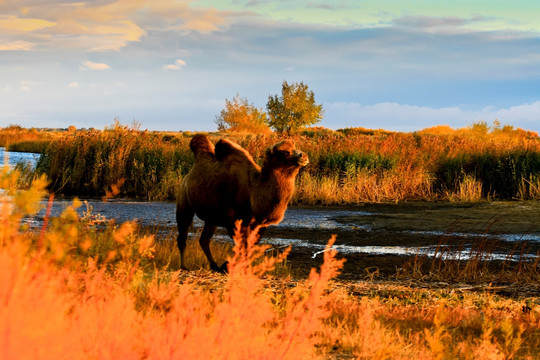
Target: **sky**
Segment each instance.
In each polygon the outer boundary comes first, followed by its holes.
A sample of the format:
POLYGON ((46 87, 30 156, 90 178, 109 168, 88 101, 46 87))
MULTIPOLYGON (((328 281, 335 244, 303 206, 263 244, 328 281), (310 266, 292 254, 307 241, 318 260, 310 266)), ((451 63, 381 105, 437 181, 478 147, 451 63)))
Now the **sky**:
POLYGON ((236 93, 263 110, 270 95, 280 94, 282 82, 303 82, 314 92, 316 102, 323 105, 324 118, 318 125, 333 129, 352 127, 379 128, 397 131, 414 131, 439 124, 459 128, 482 120, 491 125, 496 118, 503 124, 540 132, 540 3, 536 0, 408 0, 398 1, 376 0, 278 0, 105 0, 83 1, 55 0, 0 0, 0 127, 16 124, 24 127, 81 128, 111 126, 117 117, 124 124, 139 123, 142 129, 174 131, 216 131, 215 118, 236 93))

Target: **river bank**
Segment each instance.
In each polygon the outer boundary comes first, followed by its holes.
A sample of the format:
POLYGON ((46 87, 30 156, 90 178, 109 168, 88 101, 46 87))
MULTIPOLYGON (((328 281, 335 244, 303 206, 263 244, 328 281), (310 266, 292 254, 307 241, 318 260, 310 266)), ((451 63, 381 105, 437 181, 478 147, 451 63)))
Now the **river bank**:
MULTIPOLYGON (((268 228, 262 241, 279 249, 291 245, 292 251, 288 259, 289 266, 300 276, 306 275, 310 268, 323 262, 321 252, 331 235, 338 235, 334 248, 347 260, 341 278, 357 280, 371 277, 375 274, 380 277, 391 277, 403 271, 415 258, 468 261, 482 253, 482 261, 489 262, 491 267, 499 267, 504 263, 517 264, 523 261, 534 261, 540 252, 540 201, 522 202, 488 202, 466 203, 434 202, 406 202, 395 204, 366 204, 362 206, 330 207, 290 206, 282 223, 268 228)), ((176 235, 175 204, 171 202, 143 202, 123 199, 104 201, 86 198, 78 211, 82 217, 85 212, 119 222, 134 221, 155 234, 158 239, 174 242, 176 235)), ((59 199, 54 202, 51 215, 56 216, 71 203, 71 199, 59 199)), ((197 217, 190 232, 190 239, 196 242, 203 224, 197 217)), ((39 227, 43 220, 44 209, 36 215, 24 220, 33 227, 39 227)), ((223 230, 218 229, 214 241, 231 242, 223 230)))

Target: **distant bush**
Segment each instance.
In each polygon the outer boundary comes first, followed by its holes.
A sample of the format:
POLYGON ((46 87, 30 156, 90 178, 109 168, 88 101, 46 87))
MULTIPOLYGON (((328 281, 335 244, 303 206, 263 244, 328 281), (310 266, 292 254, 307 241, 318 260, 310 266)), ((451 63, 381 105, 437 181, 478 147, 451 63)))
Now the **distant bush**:
POLYGON ((36 129, 26 129, 16 125, 12 125, 5 128, 0 128, 0 147, 8 147, 11 151, 32 152, 39 153, 44 149, 46 145, 56 134, 44 131, 40 131, 36 129))
POLYGON ((41 139, 34 140, 28 140, 16 142, 9 145, 8 148, 11 151, 19 152, 42 153, 46 149, 49 144, 51 140, 41 139))
POLYGON ((362 169, 370 171, 383 172, 393 170, 397 163, 397 159, 393 158, 384 157, 377 154, 345 153, 337 153, 333 154, 329 154, 319 159, 317 171, 322 174, 350 174, 362 169))
POLYGON ((216 118, 215 121, 219 131, 226 131, 236 133, 269 134, 271 131, 267 123, 267 114, 261 109, 256 107, 248 102, 247 98, 241 98, 238 94, 231 100, 225 99, 225 107, 216 118))
POLYGON ((381 129, 368 129, 360 127, 355 127, 353 128, 348 128, 338 129, 337 131, 347 136, 368 135, 385 135, 390 134, 393 132, 381 129))
POLYGON ((456 130, 447 125, 439 125, 432 127, 426 128, 418 132, 418 133, 423 135, 427 134, 436 135, 448 135, 455 134, 456 130))
POLYGON ((268 117, 267 124, 279 133, 286 133, 290 135, 295 133, 307 126, 313 125, 319 122, 323 117, 323 109, 322 104, 316 104, 313 91, 309 90, 308 86, 302 82, 298 83, 294 82, 289 84, 287 81, 283 81, 281 95, 270 95, 266 106, 268 117))

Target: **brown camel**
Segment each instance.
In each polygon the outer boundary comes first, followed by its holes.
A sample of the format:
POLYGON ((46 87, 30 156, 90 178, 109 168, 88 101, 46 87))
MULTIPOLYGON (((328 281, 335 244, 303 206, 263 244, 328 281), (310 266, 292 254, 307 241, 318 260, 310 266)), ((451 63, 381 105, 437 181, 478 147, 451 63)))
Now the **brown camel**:
POLYGON ((248 152, 235 143, 225 139, 219 140, 215 147, 206 135, 198 134, 190 141, 190 147, 195 155, 195 164, 183 180, 178 195, 176 215, 179 233, 177 240, 180 256, 181 268, 185 269, 184 255, 188 230, 195 214, 205 223, 199 243, 214 271, 226 271, 226 263, 219 268, 213 258, 209 246, 211 238, 218 226, 226 228, 230 237, 234 235, 236 222, 240 220, 240 235, 245 241, 251 232, 256 231, 259 239, 267 226, 279 223, 282 219, 294 189, 294 182, 300 168, 308 164, 309 160, 306 154, 296 149, 291 141, 284 140, 268 148, 265 154, 262 168, 256 164, 248 152))

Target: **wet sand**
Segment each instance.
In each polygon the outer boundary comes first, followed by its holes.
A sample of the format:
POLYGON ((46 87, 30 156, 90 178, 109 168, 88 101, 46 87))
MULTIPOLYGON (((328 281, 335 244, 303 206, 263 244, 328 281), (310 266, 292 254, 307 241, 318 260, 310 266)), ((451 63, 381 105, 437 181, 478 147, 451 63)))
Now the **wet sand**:
MULTIPOLYGON (((347 259, 342 277, 348 279, 360 279, 369 278, 374 272, 384 277, 393 275, 416 255, 425 256, 432 254, 439 245, 454 248, 462 259, 466 259, 472 249, 482 246, 494 254, 494 266, 498 266, 496 261, 512 260, 517 261, 524 257, 533 258, 540 253, 540 201, 525 202, 441 203, 413 202, 394 204, 368 204, 358 207, 318 208, 314 210, 330 214, 329 219, 340 225, 332 228, 298 229, 286 225, 269 228, 265 235, 269 238, 299 238, 322 247, 333 234, 337 235, 336 245, 345 249, 339 254, 347 259), (522 255, 522 247, 525 243, 525 250, 522 255), (357 247, 360 251, 349 251, 357 247), (512 252, 515 256, 509 257, 512 252)), ((303 269, 320 264, 322 256, 313 257, 314 251, 308 248, 294 247, 289 259, 293 267, 303 269)))

